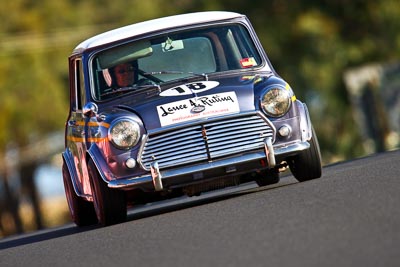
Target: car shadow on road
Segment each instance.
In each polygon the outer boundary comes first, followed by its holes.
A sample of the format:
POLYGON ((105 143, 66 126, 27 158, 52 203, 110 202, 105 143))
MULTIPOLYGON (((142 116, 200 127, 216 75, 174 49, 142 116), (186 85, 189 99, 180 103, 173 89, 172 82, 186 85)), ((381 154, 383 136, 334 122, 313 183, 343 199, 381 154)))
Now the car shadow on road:
MULTIPOLYGON (((253 193, 286 187, 296 183, 293 179, 282 179, 279 183, 263 187, 259 187, 254 183, 245 184, 238 187, 233 187, 205 193, 197 197, 185 197, 157 202, 139 206, 128 210, 127 222, 159 215, 174 211, 181 210, 214 202, 221 201, 253 193)), ((100 228, 102 226, 97 225, 82 227, 77 227, 75 224, 71 223, 60 227, 48 229, 45 229, 30 233, 8 237, 0 240, 0 250, 11 248, 34 243, 76 234, 100 228)))
POLYGON ((77 227, 75 224, 71 223, 61 227, 45 229, 25 234, 7 237, 0 240, 0 250, 30 244, 43 241, 71 235, 99 228, 99 226, 97 225, 82 227, 77 227))
POLYGON ((226 200, 232 198, 239 197, 247 194, 281 188, 298 182, 289 176, 285 176, 279 183, 261 187, 259 187, 253 182, 246 184, 208 192, 207 193, 203 193, 199 196, 189 197, 185 196, 178 198, 143 205, 133 208, 128 211, 128 221, 136 220, 180 210, 211 203, 226 200))

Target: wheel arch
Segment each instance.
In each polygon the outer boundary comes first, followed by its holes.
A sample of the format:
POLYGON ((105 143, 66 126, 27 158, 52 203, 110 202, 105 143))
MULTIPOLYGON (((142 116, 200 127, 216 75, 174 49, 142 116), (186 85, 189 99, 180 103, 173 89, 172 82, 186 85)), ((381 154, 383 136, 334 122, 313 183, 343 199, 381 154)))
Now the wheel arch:
POLYGON ((112 173, 109 168, 107 163, 103 156, 103 155, 98 147, 94 145, 92 145, 86 154, 86 163, 88 164, 89 160, 92 160, 95 166, 97 171, 104 182, 109 183, 109 181, 115 179, 114 175, 112 173))
POLYGON ((66 167, 66 172, 67 170, 69 174, 69 178, 70 178, 76 195, 80 197, 84 198, 89 201, 91 200, 91 196, 86 194, 84 194, 79 182, 78 175, 76 171, 74 163, 73 156, 69 149, 66 149, 62 154, 62 156, 63 162, 66 167))

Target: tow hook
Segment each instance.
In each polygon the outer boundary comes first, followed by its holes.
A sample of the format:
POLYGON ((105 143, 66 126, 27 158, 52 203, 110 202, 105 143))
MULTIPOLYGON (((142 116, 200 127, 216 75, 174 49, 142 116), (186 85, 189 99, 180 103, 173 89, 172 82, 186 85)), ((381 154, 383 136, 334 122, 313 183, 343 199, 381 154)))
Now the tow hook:
POLYGON ((275 156, 274 151, 274 149, 272 145, 272 138, 270 137, 266 137, 264 141, 265 152, 269 168, 274 168, 276 164, 275 156))
POLYGON ((151 174, 153 183, 154 186, 156 191, 162 191, 163 189, 163 185, 161 180, 162 176, 159 170, 159 166, 157 161, 153 161, 150 166, 151 170, 151 174))

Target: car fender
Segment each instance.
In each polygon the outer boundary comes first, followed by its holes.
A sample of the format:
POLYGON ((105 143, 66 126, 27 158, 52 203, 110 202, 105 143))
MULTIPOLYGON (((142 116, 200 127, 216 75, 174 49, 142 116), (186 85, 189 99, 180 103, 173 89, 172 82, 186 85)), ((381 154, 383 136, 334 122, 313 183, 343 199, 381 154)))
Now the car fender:
POLYGON ((114 175, 110 170, 106 161, 103 156, 102 152, 101 151, 98 147, 97 145, 91 145, 88 151, 87 152, 88 155, 87 160, 91 159, 96 167, 99 174, 103 181, 107 183, 112 180, 117 179, 114 175))
POLYGON ((78 177, 74 164, 73 156, 70 150, 67 148, 62 154, 63 161, 70 175, 71 181, 75 192, 77 196, 89 199, 91 198, 91 195, 90 195, 83 193, 82 187, 80 185, 78 177))
POLYGON ((298 101, 296 101, 299 112, 300 122, 300 128, 302 140, 303 142, 306 141, 310 141, 310 140, 312 137, 312 125, 310 117, 307 106, 306 104, 301 102, 297 100, 298 101))

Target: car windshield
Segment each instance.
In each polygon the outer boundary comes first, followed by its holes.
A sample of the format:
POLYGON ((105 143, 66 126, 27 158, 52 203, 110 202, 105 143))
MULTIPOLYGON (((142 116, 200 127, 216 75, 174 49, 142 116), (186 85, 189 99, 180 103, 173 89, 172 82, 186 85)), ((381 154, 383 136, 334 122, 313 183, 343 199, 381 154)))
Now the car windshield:
POLYGON ((160 35, 149 39, 145 39, 104 50, 96 55, 92 61, 94 92, 95 99, 100 101, 112 98, 125 93, 145 90, 154 87, 159 87, 166 83, 181 79, 187 79, 191 77, 203 77, 207 79, 209 74, 218 72, 243 69, 256 67, 261 65, 261 58, 246 28, 238 24, 187 30, 160 35))

